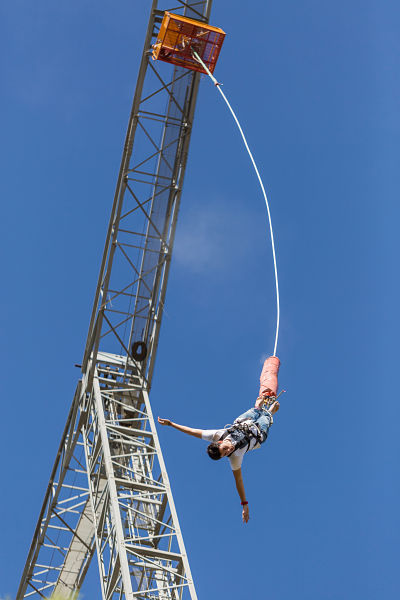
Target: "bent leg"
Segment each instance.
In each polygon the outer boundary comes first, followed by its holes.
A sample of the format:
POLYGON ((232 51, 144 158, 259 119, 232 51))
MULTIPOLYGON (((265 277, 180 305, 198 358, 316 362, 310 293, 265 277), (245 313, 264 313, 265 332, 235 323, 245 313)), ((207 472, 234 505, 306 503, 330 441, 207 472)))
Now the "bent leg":
POLYGON ((265 441, 268 435, 268 431, 272 421, 272 416, 270 412, 265 409, 259 412, 261 412, 261 413, 259 417, 255 421, 266 438, 262 441, 265 441))
POLYGON ((242 414, 234 420, 236 421, 234 422, 241 422, 249 419, 253 421, 257 421, 257 420, 261 415, 262 411, 260 409, 252 408, 242 414))

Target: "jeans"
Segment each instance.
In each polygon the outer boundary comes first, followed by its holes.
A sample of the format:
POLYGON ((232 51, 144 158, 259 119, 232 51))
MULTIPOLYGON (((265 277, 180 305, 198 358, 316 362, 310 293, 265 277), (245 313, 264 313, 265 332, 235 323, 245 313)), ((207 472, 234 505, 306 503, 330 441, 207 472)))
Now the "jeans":
POLYGON ((258 425, 263 435, 262 443, 267 439, 268 433, 269 428, 271 424, 272 416, 268 410, 263 408, 259 409, 255 408, 252 408, 247 411, 235 419, 235 422, 239 422, 250 419, 258 425))

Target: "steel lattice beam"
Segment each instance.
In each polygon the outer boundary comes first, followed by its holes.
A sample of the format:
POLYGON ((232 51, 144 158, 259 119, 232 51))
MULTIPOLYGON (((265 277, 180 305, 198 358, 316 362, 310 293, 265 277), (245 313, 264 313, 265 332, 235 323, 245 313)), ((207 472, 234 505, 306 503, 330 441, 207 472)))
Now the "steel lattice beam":
POLYGON ((17 595, 17 600, 47 598, 55 592, 65 598, 80 590, 93 555, 97 554, 103 600, 140 599, 184 600, 197 598, 152 414, 148 395, 151 383, 165 297, 167 282, 199 81, 199 73, 151 61, 151 45, 157 35, 164 11, 168 10, 208 22, 212 0, 177 2, 172 8, 164 1, 153 0, 150 18, 118 178, 83 359, 82 378, 78 384, 57 455, 17 595), (145 356, 132 356, 132 346, 137 341, 145 345, 145 356))
POLYGON ((150 49, 156 35, 165 10, 176 11, 180 9, 189 16, 207 21, 212 2, 178 2, 175 6, 159 9, 154 2, 137 83, 123 154, 89 329, 83 362, 84 371, 92 355, 96 355, 99 347, 105 347, 112 352, 129 355, 134 342, 142 342, 146 345, 147 357, 137 365, 149 388, 150 387, 161 320, 174 238, 199 81, 198 74, 189 70, 151 61, 150 49))

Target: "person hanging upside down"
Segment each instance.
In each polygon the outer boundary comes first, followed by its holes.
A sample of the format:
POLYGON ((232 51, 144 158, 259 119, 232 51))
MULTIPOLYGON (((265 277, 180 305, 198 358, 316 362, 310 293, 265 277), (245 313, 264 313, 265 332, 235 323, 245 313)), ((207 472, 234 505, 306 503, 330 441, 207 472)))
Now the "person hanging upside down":
POLYGON ((268 436, 269 429, 273 422, 273 416, 279 409, 280 405, 273 395, 272 401, 269 396, 263 394, 257 398, 255 406, 238 417, 231 426, 226 426, 222 429, 203 430, 177 424, 168 419, 158 417, 158 421, 161 425, 170 426, 182 432, 211 442, 207 448, 207 453, 214 461, 228 456, 234 476, 237 490, 241 501, 243 522, 247 523, 249 519, 249 507, 246 497, 243 481, 241 467, 244 455, 248 451, 258 448, 265 442, 268 436), (264 407, 265 402, 269 408, 264 407))

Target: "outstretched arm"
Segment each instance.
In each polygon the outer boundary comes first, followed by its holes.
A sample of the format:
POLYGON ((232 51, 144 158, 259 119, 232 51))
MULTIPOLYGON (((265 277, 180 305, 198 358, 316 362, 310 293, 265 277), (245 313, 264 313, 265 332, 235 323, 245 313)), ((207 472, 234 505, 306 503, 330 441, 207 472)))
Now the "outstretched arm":
POLYGON ((249 508, 247 503, 243 505, 246 501, 246 496, 243 481, 241 468, 233 471, 233 473, 235 480, 237 490, 243 507, 242 512, 242 518, 244 523, 247 523, 249 519, 249 508))
POLYGON ((200 438, 202 437, 202 430, 198 429, 196 429, 186 426, 177 424, 168 419, 163 419, 159 417, 158 418, 158 422, 162 425, 170 426, 182 432, 195 437, 200 438))

